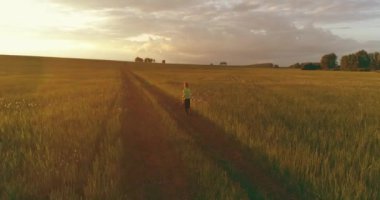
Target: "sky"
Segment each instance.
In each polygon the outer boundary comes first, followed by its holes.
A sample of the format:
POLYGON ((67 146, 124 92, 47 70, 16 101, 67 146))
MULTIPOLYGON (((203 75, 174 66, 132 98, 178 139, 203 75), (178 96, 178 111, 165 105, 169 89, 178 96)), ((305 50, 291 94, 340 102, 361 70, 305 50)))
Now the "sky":
POLYGON ((225 61, 231 64, 249 64, 270 62, 284 66, 298 62, 319 61, 322 55, 333 52, 340 56, 363 49, 371 52, 380 50, 380 0, 322 0, 316 1, 302 0, 162 0, 7 0, 0 0, 0 54, 50 56, 103 59, 132 60, 137 56, 154 58, 158 61, 164 59, 171 63, 184 63, 207 64, 225 61))

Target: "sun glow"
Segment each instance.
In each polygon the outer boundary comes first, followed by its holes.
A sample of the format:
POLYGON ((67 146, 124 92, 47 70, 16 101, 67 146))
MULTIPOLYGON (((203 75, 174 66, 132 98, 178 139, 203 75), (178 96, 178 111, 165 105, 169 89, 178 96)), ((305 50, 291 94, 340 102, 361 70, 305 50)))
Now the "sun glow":
POLYGON ((155 41, 153 40, 158 40, 171 41, 171 38, 157 35, 151 34, 143 34, 133 37, 128 37, 126 40, 134 42, 147 42, 152 40, 155 41))
POLYGON ((77 11, 70 8, 55 4, 42 1, 28 0, 13 0, 2 4, 0 8, 0 25, 3 27, 12 27, 33 28, 31 29, 40 28, 53 28, 51 27, 66 29, 79 29, 89 27, 93 23, 97 22, 103 19, 95 15, 94 11, 77 11))
POLYGON ((90 28, 95 28, 96 25, 103 22, 106 19, 94 11, 78 11, 71 8, 43 1, 31 0, 14 0, 2 2, 0 9, 0 54, 42 54, 46 55, 55 54, 60 51, 67 51, 77 49, 90 49, 95 47, 90 42, 78 41, 74 39, 66 38, 62 34, 72 31, 78 31, 90 28))

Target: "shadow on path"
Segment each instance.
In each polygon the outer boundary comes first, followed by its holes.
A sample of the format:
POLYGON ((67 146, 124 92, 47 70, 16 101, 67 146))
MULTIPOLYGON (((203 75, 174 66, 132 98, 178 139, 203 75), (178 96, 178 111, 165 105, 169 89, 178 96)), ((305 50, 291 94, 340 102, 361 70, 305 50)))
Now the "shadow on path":
POLYGON ((123 134, 123 142, 124 150, 123 154, 124 180, 123 185, 125 185, 128 199, 140 200, 151 199, 161 199, 165 200, 170 199, 191 199, 188 177, 183 163, 180 156, 176 152, 173 146, 167 141, 167 130, 160 124, 161 118, 160 114, 151 109, 153 107, 152 103, 136 84, 130 72, 123 72, 123 83, 125 94, 123 103, 124 110, 121 119, 123 134))
POLYGON ((177 123, 180 128, 186 133, 192 136, 196 142, 207 156, 208 156, 224 169, 232 180, 239 182, 242 188, 247 192, 250 199, 256 199, 257 191, 267 198, 274 199, 299 199, 296 195, 288 191, 284 185, 277 179, 269 175, 269 170, 265 170, 257 165, 258 161, 254 159, 247 149, 243 147, 238 141, 225 133, 220 127, 216 126, 213 122, 194 111, 189 115, 186 114, 180 102, 176 99, 152 85, 142 78, 136 75, 134 75, 144 88, 156 98, 158 103, 162 106, 177 123))

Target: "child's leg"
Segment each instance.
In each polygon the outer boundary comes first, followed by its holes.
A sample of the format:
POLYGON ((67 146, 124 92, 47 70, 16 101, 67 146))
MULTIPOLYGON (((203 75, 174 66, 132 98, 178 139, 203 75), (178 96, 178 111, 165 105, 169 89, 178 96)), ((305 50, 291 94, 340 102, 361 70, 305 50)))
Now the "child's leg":
POLYGON ((190 111, 190 99, 185 99, 185 110, 188 115, 190 111))

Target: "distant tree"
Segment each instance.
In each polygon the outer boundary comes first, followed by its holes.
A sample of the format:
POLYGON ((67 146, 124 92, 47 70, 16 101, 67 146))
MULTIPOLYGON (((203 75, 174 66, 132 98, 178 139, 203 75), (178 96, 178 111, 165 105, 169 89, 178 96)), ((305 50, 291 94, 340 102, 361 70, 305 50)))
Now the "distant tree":
POLYGON ((341 69, 344 70, 354 70, 352 71, 361 70, 374 70, 378 68, 380 68, 380 56, 378 52, 373 53, 369 54, 364 50, 361 50, 353 54, 349 54, 341 57, 341 69))
POLYGON ((359 65, 358 56, 355 54, 351 54, 343 56, 342 55, 340 69, 343 70, 357 70, 359 69, 359 65))
POLYGON ((166 64, 166 60, 162 60, 162 64, 166 64))
POLYGON ((349 56, 347 55, 343 56, 342 57, 340 63, 340 69, 343 70, 348 70, 349 62, 349 56))
POLYGON ((376 65, 376 58, 375 53, 368 53, 369 58, 370 60, 370 64, 369 68, 372 70, 375 70, 377 66, 376 65))
POLYGON ((365 50, 360 50, 362 51, 358 51, 355 55, 357 56, 358 64, 358 68, 366 70, 370 70, 369 69, 371 62, 370 58, 368 54, 365 50))
POLYGON ((331 69, 335 69, 337 66, 337 57, 335 53, 329 53, 331 54, 327 54, 323 56, 322 56, 320 64, 321 69, 326 69, 324 70, 331 69))
POLYGON ((219 63, 221 64, 219 65, 227 65, 227 62, 223 61, 219 63))
POLYGON ((135 62, 143 62, 144 61, 143 58, 137 57, 135 58, 135 62))
POLYGON ((358 70, 359 63, 357 55, 353 54, 350 54, 348 57, 349 65, 349 67, 348 65, 349 70, 358 70))
POLYGON ((300 63, 296 63, 294 64, 289 66, 289 68, 294 68, 301 69, 302 67, 300 63))
POLYGON ((378 52, 373 53, 375 54, 375 61, 376 59, 375 64, 376 62, 375 66, 376 64, 376 69, 380 69, 380 53, 378 52))
POLYGON ((301 64, 302 68, 300 69, 305 70, 320 70, 321 68, 321 67, 320 63, 313 63, 309 62, 311 63, 303 63, 301 64))
POLYGON ((375 52, 373 53, 369 53, 368 55, 370 59, 370 69, 372 70, 376 70, 380 69, 380 54, 379 52, 375 52))
POLYGON ((150 58, 145 58, 144 61, 146 63, 153 63, 154 61, 154 59, 150 58))

